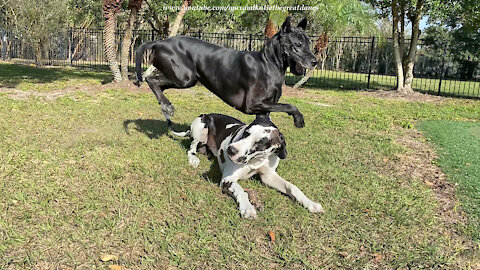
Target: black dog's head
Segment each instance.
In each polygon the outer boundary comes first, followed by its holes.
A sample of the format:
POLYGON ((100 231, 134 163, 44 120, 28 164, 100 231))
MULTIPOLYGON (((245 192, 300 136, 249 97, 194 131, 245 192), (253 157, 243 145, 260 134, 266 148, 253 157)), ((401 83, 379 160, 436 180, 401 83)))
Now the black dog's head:
POLYGON ((283 134, 279 132, 278 128, 273 124, 268 115, 257 115, 257 118, 241 132, 238 133, 227 148, 227 153, 229 157, 233 162, 241 164, 247 164, 253 159, 258 160, 262 160, 269 157, 273 153, 277 155, 280 159, 285 159, 287 154, 286 149, 286 142, 283 134))
POLYGON ((291 18, 289 15, 282 25, 278 34, 280 43, 286 57, 292 73, 296 75, 305 75, 305 68, 311 69, 315 67, 317 63, 316 59, 310 48, 310 38, 305 32, 307 24, 307 18, 303 19, 296 28, 291 26, 291 18))

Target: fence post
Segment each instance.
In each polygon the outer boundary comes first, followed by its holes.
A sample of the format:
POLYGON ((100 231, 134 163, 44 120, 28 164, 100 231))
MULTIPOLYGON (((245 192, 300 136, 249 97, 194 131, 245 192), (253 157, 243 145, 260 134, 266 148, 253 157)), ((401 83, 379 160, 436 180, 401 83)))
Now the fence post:
POLYGON ((372 37, 370 52, 369 66, 368 70, 368 74, 367 89, 370 89, 371 71, 372 62, 374 49, 375 41, 375 36, 372 37))
POLYGON ((247 50, 252 51, 252 34, 250 34, 249 37, 249 48, 248 46, 249 49, 247 50))
POLYGON ((201 39, 201 30, 198 30, 198 38, 201 39))
POLYGON ((70 66, 74 65, 73 64, 73 41, 74 43, 73 36, 73 27, 70 28, 69 43, 69 56, 70 66))
POLYGON ((440 97, 441 93, 441 88, 442 82, 444 71, 445 58, 446 52, 446 46, 444 46, 444 50, 442 59, 442 63, 440 76, 439 81, 438 94, 440 97))

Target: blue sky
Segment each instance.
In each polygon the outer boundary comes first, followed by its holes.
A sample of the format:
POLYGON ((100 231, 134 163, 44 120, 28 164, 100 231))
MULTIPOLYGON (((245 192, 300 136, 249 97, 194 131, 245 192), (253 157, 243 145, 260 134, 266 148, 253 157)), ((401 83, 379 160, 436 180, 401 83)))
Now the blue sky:
POLYGON ((428 17, 423 17, 421 21, 420 22, 420 28, 421 30, 425 29, 428 25, 427 23, 428 21, 428 17))

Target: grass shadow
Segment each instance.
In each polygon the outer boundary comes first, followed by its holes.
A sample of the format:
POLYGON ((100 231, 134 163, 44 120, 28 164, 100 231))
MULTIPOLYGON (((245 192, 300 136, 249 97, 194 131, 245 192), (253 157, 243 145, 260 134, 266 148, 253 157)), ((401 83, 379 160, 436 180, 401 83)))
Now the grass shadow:
MULTIPOLYGON (((129 134, 129 125, 133 123, 135 124, 134 129, 139 132, 146 134, 150 139, 157 139, 163 135, 167 134, 170 137, 174 139, 178 139, 179 137, 172 136, 171 134, 168 134, 169 129, 166 121, 154 119, 128 119, 123 122, 123 127, 126 133, 129 134)), ((207 152, 206 155, 208 159, 211 163, 208 171, 204 172, 202 176, 205 180, 214 183, 218 185, 220 183, 222 175, 220 171, 217 159, 211 152, 207 152)), ((191 140, 184 140, 180 140, 180 145, 186 150, 190 149, 191 140)), ((175 124, 175 130, 186 130, 191 126, 184 124, 175 124)))
MULTIPOLYGON (((157 139, 163 135, 167 134, 171 137, 168 133, 169 129, 167 122, 163 120, 153 119, 128 119, 123 122, 123 126, 125 133, 129 134, 129 125, 134 122, 135 126, 134 129, 139 132, 146 134, 150 139, 157 139)), ((186 130, 191 126, 184 124, 175 124, 179 130, 186 130)), ((182 142, 182 146, 187 149, 189 148, 189 144, 184 140, 182 142)))
POLYGON ((213 154, 208 154, 210 155, 207 155, 209 160, 212 161, 209 170, 203 173, 202 176, 205 180, 215 184, 219 186, 222 176, 222 174, 220 170, 217 158, 214 157, 213 154))
MULTIPOLYGON (((367 87, 367 83, 365 79, 359 78, 342 78, 341 76, 335 77, 311 77, 304 83, 302 87, 309 88, 314 88, 318 89, 320 85, 322 89, 333 90, 355 90, 364 89, 367 87)), ((302 77, 298 76, 294 76, 287 74, 285 78, 285 82, 287 85, 292 86, 299 81, 302 77)))
POLYGON ((110 73, 99 71, 87 71, 78 69, 62 68, 50 68, 8 63, 4 62, 0 62, 0 87, 15 88, 21 83, 25 81, 32 83, 50 83, 56 81, 72 79, 93 79, 100 80, 104 84, 112 81, 112 77, 110 73))

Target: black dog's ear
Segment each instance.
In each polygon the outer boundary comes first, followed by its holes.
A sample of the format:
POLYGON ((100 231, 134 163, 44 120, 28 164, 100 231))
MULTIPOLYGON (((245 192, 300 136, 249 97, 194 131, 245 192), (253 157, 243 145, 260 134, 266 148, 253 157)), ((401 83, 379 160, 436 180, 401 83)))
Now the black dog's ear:
POLYGON ((287 16, 286 20, 284 22, 281 27, 281 31, 286 33, 291 32, 291 21, 292 17, 291 16, 287 16))
POLYGON ((301 28, 305 31, 307 27, 307 18, 305 18, 301 21, 300 22, 297 27, 301 28))
POLYGON ((278 148, 276 152, 277 156, 281 159, 285 159, 287 155, 286 146, 286 141, 282 133, 279 133, 280 143, 280 148, 278 148))

